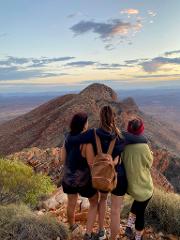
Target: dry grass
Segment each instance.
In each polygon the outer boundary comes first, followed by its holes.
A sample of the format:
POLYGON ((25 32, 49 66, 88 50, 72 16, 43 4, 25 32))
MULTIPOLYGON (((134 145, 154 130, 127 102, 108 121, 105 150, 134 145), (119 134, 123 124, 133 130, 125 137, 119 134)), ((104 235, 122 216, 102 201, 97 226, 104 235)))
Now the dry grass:
MULTIPOLYGON (((153 227, 157 230, 159 231, 163 231, 167 233, 174 234, 178 236, 180 236, 180 195, 173 193, 167 193, 161 190, 157 189, 155 189, 153 197, 150 202, 146 210, 146 214, 145 218, 146 224, 153 227)), ((122 211, 122 217, 127 217, 133 200, 128 196, 126 196, 125 201, 124 207, 122 211)))
POLYGON ((37 216, 28 208, 24 205, 9 205, 7 206, 0 206, 0 240, 56 240, 59 238, 61 240, 65 240, 69 239, 68 236, 68 231, 64 225, 58 223, 54 217, 46 216, 37 216))

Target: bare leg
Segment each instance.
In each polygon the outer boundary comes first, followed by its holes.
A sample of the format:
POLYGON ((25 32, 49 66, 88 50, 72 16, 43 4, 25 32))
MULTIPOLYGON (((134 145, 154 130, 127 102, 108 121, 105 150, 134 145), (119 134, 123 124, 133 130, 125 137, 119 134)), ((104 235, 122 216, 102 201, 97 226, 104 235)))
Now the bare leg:
POLYGON ((115 240, 117 235, 118 235, 120 227, 120 214, 123 201, 123 198, 125 197, 118 196, 111 194, 111 222, 110 226, 111 232, 111 240, 115 240))
POLYGON ((105 193, 100 193, 100 198, 98 206, 99 222, 99 230, 103 230, 104 228, 104 221, 106 212, 107 196, 109 194, 105 193))
POLYGON ((72 226, 74 223, 75 225, 75 210, 77 202, 78 196, 78 194, 68 194, 68 198, 67 211, 67 217, 69 225, 72 226))
POLYGON ((90 205, 88 213, 87 222, 86 229, 86 233, 90 235, 92 232, 93 227, 96 220, 96 217, 98 209, 98 193, 96 193, 93 197, 89 198, 90 205))

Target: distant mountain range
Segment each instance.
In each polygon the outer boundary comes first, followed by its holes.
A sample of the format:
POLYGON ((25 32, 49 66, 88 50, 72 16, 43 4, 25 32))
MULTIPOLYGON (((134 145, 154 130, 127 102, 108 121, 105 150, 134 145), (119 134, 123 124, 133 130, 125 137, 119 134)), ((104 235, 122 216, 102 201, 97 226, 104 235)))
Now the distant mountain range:
MULTIPOLYGON (((155 117, 155 118, 167 123, 172 123, 173 121, 173 126, 180 132, 180 110, 179 106, 180 100, 180 89, 170 89, 172 88, 167 89, 161 88, 162 89, 154 88, 151 89, 139 89, 127 90, 123 89, 121 90, 117 90, 117 94, 120 99, 126 98, 130 96, 135 100, 139 107, 143 112, 155 117)), ((0 94, 0 124, 4 122, 17 117, 23 114, 28 112, 51 99, 67 94, 72 93, 78 93, 74 92, 60 91, 62 92, 52 92, 22 93, 0 94)))
POLYGON ((105 85, 99 84, 92 84, 78 94, 69 94, 55 98, 49 101, 29 112, 12 120, 6 122, 0 125, 0 155, 6 155, 18 152, 25 148, 36 147, 44 149, 50 147, 61 146, 64 138, 64 133, 68 131, 68 126, 71 118, 74 113, 80 111, 84 111, 88 113, 90 127, 97 127, 99 123, 99 110, 103 105, 108 104, 112 106, 116 110, 118 126, 121 128, 126 128, 128 120, 136 116, 142 117, 144 120, 146 128, 146 134, 150 141, 155 157, 154 166, 157 172, 156 176, 158 180, 159 174, 163 174, 174 187, 176 191, 180 192, 179 180, 180 164, 180 159, 178 155, 180 148, 180 135, 172 125, 167 125, 140 111, 138 107, 132 98, 127 98, 121 101, 119 99, 114 91, 105 85))

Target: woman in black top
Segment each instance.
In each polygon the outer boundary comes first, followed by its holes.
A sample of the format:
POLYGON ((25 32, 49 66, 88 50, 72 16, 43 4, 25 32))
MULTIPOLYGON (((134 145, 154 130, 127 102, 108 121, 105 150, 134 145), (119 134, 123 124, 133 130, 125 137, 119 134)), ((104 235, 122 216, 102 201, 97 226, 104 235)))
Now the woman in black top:
POLYGON ((70 132, 66 138, 62 152, 63 156, 64 164, 64 174, 62 182, 63 191, 68 195, 67 216, 71 231, 75 230, 79 226, 75 222, 75 209, 78 197, 78 194, 84 197, 89 198, 90 205, 89 212, 88 216, 89 222, 95 221, 96 216, 97 212, 98 197, 97 190, 93 189, 91 181, 90 168, 87 161, 85 157, 86 153, 85 145, 82 145, 78 143, 74 144, 71 143, 70 140, 72 136, 75 136, 80 133, 87 130, 88 126, 88 121, 86 113, 78 113, 73 116, 70 126, 70 132))
MULTIPOLYGON (((112 154, 112 158, 118 163, 115 167, 117 174, 117 183, 116 188, 112 191, 111 200, 111 239, 115 239, 116 235, 118 234, 120 222, 120 211, 122 199, 126 192, 127 187, 127 183, 126 176, 123 164, 120 161, 120 157, 125 145, 124 139, 120 131, 117 127, 115 121, 115 113, 110 106, 104 106, 100 112, 100 125, 98 129, 96 129, 96 133, 100 140, 102 148, 102 153, 107 153, 110 143, 116 137, 115 145, 112 154)), ((98 235, 99 239, 105 239, 106 235, 103 224, 104 224, 104 220, 106 208, 106 201, 105 201, 99 203, 99 212, 100 220, 99 225, 100 227, 98 235)), ((96 146, 93 141, 92 144, 95 156, 97 154, 97 150, 96 146)), ((106 200, 108 193, 103 193, 105 200, 106 200)))

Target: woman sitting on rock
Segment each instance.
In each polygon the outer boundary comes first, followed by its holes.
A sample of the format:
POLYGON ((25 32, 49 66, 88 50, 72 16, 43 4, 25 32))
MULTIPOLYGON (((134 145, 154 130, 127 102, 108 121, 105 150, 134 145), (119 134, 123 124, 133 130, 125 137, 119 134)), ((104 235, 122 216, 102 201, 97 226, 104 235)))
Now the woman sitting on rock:
MULTIPOLYGON (((153 162, 153 158, 152 153, 149 148, 147 144, 143 143, 144 144, 133 144, 126 146, 122 156, 127 176, 128 183, 128 187, 127 191, 129 195, 133 197, 134 199, 129 216, 127 226, 125 233, 132 240, 134 236, 133 228, 134 222, 136 231, 134 240, 143 240, 144 220, 144 216, 145 210, 152 196, 153 192, 153 184, 150 171, 153 162)), ((144 131, 144 125, 142 119, 134 119, 129 122, 128 127, 128 132, 136 136, 142 135, 144 131)))
POLYGON ((75 222, 75 210, 78 198, 78 194, 83 197, 89 198, 90 206, 88 216, 88 224, 87 228, 91 233, 93 224, 94 224, 97 213, 98 199, 98 195, 96 190, 92 186, 91 180, 90 169, 89 165, 86 159, 86 146, 78 143, 72 144, 70 141, 71 138, 87 130, 88 128, 88 118, 86 113, 81 112, 74 115, 71 121, 70 126, 70 131, 65 140, 64 146, 62 152, 62 157, 64 161, 64 174, 62 182, 63 191, 67 194, 68 198, 67 211, 67 216, 69 225, 72 232, 79 226, 75 222))

